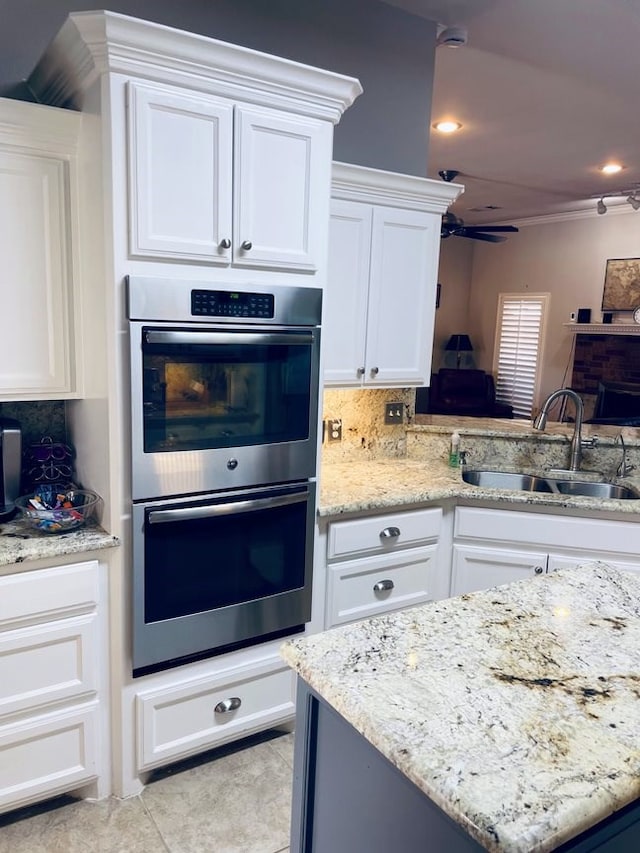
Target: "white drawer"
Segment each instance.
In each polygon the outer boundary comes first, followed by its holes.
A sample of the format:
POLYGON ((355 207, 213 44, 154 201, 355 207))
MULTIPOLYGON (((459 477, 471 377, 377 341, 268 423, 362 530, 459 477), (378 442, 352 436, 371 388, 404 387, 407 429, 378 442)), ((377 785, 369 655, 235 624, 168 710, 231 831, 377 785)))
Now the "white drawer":
POLYGON ((98 564, 95 560, 81 563, 13 574, 0 577, 0 628, 14 627, 20 623, 41 621, 84 610, 95 609, 98 601, 98 564))
POLYGON ((97 615, 93 613, 36 626, 0 633, 0 716, 32 709, 36 706, 71 698, 97 690, 97 615))
POLYGON ((337 564, 328 568, 327 585, 327 608, 326 627, 328 627, 425 602, 430 598, 429 590, 430 562, 436 558, 437 544, 392 554, 337 564), (393 585, 388 589, 378 589, 376 585, 386 586, 393 585))
POLYGON ((136 698, 136 709, 138 732, 138 769, 142 770, 167 763, 172 760, 212 747, 292 719, 295 713, 295 681, 293 672, 281 662, 241 667, 207 678, 192 680, 174 686, 139 693, 136 698), (221 703, 238 698, 241 704, 236 709, 223 712, 215 709, 221 703))
POLYGON ((377 515, 331 523, 328 532, 328 559, 344 559, 368 553, 384 553, 418 545, 439 538, 442 516, 442 508, 429 508, 389 514, 377 515))
POLYGON ((98 702, 94 701, 65 710, 32 718, 18 725, 0 727, 0 812, 71 790, 96 778, 98 715, 98 702))
POLYGON ((640 524, 631 520, 623 521, 546 514, 473 507, 457 507, 455 514, 455 537, 493 540, 499 542, 510 541, 521 545, 528 544, 549 548, 564 547, 593 552, 605 551, 632 554, 640 554, 640 524))

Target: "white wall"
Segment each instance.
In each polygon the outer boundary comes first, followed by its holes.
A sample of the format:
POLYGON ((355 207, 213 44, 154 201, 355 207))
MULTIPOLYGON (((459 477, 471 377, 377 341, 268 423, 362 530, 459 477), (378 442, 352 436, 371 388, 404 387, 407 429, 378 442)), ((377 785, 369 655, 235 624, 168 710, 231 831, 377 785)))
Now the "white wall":
POLYGON ((441 241, 438 281, 441 286, 440 306, 436 312, 432 369, 435 373, 440 367, 445 366, 444 348, 451 334, 468 333, 475 348, 476 343, 470 330, 469 315, 469 303, 472 279, 472 268, 474 245, 472 240, 451 237, 441 241))
MULTIPOLYGON (((591 309, 593 322, 600 322, 606 259, 640 257, 640 212, 619 213, 610 210, 606 215, 584 214, 578 219, 519 223, 520 231, 498 245, 454 238, 444 241, 440 278, 443 284, 443 295, 455 287, 456 292, 446 310, 444 304, 437 314, 434 360, 440 359, 443 339, 451 332, 465 331, 472 337, 476 366, 490 371, 492 367, 497 301, 499 292, 549 292, 551 296, 549 321, 543 359, 542 399, 555 388, 561 387, 571 357, 573 336, 563 325, 579 307, 591 309), (470 245, 472 265, 470 283, 464 281, 465 265, 459 243, 470 245), (458 316, 466 319, 466 329, 453 328, 458 316), (448 244, 455 242, 454 258, 450 256, 448 244), (455 313, 455 305, 459 305, 459 314, 455 313)), ((624 321, 631 319, 627 314, 619 317, 624 321)))

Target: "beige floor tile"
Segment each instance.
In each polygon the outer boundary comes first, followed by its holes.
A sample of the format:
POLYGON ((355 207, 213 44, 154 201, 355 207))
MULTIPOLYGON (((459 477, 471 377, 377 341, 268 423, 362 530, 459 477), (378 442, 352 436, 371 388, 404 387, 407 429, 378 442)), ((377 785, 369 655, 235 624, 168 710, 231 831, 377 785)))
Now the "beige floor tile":
POLYGON ((292 769, 293 765, 294 733, 288 733, 269 741, 271 747, 292 769))
POLYGON ((227 752, 223 751, 209 762, 158 778, 147 786, 141 796, 171 853, 274 853, 288 850, 291 800, 291 764, 281 753, 286 754, 287 746, 274 747, 275 740, 269 740, 239 751, 227 752))
POLYGON ((136 798, 121 800, 112 798, 95 803, 80 801, 8 823, 8 816, 3 816, 4 825, 0 825, 0 853, 164 853, 168 849, 140 799, 136 798))

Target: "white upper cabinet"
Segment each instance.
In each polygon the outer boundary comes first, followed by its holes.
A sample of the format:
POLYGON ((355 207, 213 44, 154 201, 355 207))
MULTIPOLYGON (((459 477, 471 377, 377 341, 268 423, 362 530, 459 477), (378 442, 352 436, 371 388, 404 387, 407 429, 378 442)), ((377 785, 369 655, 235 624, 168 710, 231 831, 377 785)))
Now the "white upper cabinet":
POLYGON ((0 400, 64 399, 78 395, 81 377, 75 354, 79 331, 77 295, 74 291, 74 247, 76 240, 75 160, 80 118, 77 114, 33 104, 1 99, 0 104, 0 253, 7 302, 0 318, 0 400))
POLYGON ((332 386, 412 386, 424 384, 429 378, 433 332, 441 215, 462 190, 460 186, 334 162, 329 243, 329 261, 323 320, 324 382, 332 386))
POLYGON ((320 200, 327 195, 332 132, 330 123, 285 113, 264 107, 254 107, 179 89, 129 82, 130 242, 131 255, 201 262, 208 264, 314 271, 318 265, 323 228, 318 219, 325 207, 320 200))

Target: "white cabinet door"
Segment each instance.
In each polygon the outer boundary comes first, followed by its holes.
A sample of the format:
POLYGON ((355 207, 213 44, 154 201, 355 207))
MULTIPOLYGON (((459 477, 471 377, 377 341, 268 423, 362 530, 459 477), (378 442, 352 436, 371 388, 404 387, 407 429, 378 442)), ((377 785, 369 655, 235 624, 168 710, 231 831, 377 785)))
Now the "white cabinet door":
POLYGON ((324 378, 326 384, 343 386, 352 385, 361 385, 365 367, 365 351, 370 260, 370 247, 373 209, 368 205, 337 200, 332 200, 330 217, 328 273, 323 306, 323 332, 324 378))
POLYGON ((300 271, 316 270, 325 232, 330 179, 331 124, 270 109, 235 104, 223 98, 134 82, 128 83, 129 110, 129 208, 130 254, 135 257, 151 257, 228 266, 273 268, 300 271))
POLYGON ((434 214, 390 208, 375 208, 373 214, 373 222, 367 334, 365 383, 383 386, 406 384, 415 385, 428 382, 430 369, 435 303, 439 231, 439 217, 434 214))
POLYGON ((129 95, 130 251, 133 256, 160 257, 229 265, 231 257, 232 157, 233 106, 221 99, 135 83, 128 83, 129 95))
POLYGON ((0 399, 9 400, 58 399, 74 395, 76 381, 72 355, 74 351, 70 247, 69 166, 63 159, 41 153, 11 150, 0 145, 0 253, 6 302, 0 316, 0 399))
POLYGON ((274 267, 314 271, 318 265, 329 192, 329 169, 328 154, 331 144, 331 130, 326 122, 283 114, 274 110, 237 106, 235 111, 234 218, 233 261, 240 266, 274 267))
POLYGON ((436 214, 334 198, 332 202, 329 238, 329 261, 323 322, 324 384, 336 386, 413 386, 427 383, 430 374, 439 242, 440 215, 436 214))
POLYGON ((453 544, 451 592, 453 596, 480 590, 546 573, 547 552, 521 551, 504 551, 453 544))

